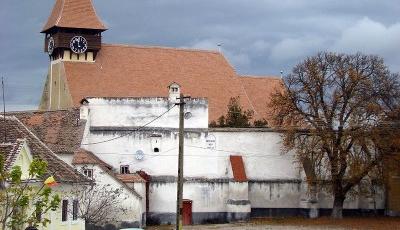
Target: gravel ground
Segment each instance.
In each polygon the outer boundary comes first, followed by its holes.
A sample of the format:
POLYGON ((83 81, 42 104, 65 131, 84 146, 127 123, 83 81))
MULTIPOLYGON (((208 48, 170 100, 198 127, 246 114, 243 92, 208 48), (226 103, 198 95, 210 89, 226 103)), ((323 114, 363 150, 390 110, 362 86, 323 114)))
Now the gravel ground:
MULTIPOLYGON (((184 226, 183 229, 192 230, 202 229, 211 230, 260 230, 313 230, 345 230, 349 229, 360 230, 396 230, 400 229, 400 218, 380 217, 357 217, 355 218, 345 218, 340 220, 336 220, 328 218, 309 219, 299 218, 275 218, 253 219, 249 222, 245 223, 227 224, 203 225, 184 226)), ((171 230, 175 229, 175 226, 168 225, 170 226, 152 226, 145 229, 150 230, 171 230)))
POLYGON ((338 230, 342 230, 345 228, 339 228, 320 226, 288 226, 266 225, 245 225, 235 224, 237 225, 229 224, 224 224, 222 225, 216 225, 198 226, 184 227, 184 229, 192 230, 203 229, 207 229, 230 230, 283 230, 316 230, 321 229, 338 230))
MULTIPOLYGON (((206 230, 316 230, 320 229, 327 230, 343 230, 346 228, 341 228, 322 226, 288 226, 266 225, 258 225, 226 224, 221 224, 217 225, 206 225, 188 226, 184 226, 183 229, 186 230, 201 230, 205 229, 206 230)), ((171 230, 176 229, 172 226, 165 226, 161 227, 151 227, 145 229, 156 230, 171 230)))

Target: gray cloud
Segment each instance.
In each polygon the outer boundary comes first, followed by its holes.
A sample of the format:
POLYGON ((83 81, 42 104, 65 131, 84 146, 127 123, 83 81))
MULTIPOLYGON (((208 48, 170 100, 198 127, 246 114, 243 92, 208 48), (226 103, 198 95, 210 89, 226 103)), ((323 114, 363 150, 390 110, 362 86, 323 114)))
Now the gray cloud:
MULTIPOLYGON (((398 14, 400 7, 397 0, 378 1, 374 0, 350 0, 344 1, 322 0, 318 1, 302 0, 251 0, 247 1, 239 0, 134 0, 94 0, 98 13, 109 28, 104 34, 104 41, 108 43, 122 43, 196 48, 218 50, 217 44, 223 43, 221 50, 240 74, 267 75, 279 75, 280 69, 289 72, 293 66, 307 56, 326 50, 340 52, 359 52, 381 55, 392 71, 400 71, 400 49, 398 45, 400 38, 400 21, 398 14)), ((0 75, 6 77, 6 92, 9 109, 35 108, 39 102, 48 64, 48 58, 43 52, 43 35, 39 33, 53 6, 54 0, 26 0, 22 1, 2 0, 0 4, 0 51, 0 75)))

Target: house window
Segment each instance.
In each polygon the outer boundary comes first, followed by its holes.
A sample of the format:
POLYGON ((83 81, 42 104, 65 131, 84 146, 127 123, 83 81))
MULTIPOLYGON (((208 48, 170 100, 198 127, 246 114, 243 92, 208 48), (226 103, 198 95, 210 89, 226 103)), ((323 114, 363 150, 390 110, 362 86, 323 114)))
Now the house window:
POLYGON ((123 174, 129 174, 130 173, 129 170, 129 165, 121 165, 120 168, 120 173, 123 174))
POLYGON ((62 221, 67 221, 68 217, 68 200, 63 200, 62 203, 62 221))
POLYGON ((87 178, 93 179, 93 170, 91 169, 85 169, 84 168, 83 173, 87 178))
POLYGON ((176 87, 172 87, 172 92, 178 92, 178 88, 176 87))
POLYGON ((73 220, 77 220, 78 216, 78 200, 73 200, 73 204, 72 217, 73 220))
MULTIPOLYGON (((42 219, 42 210, 41 206, 37 206, 37 209, 36 207, 35 212, 36 220, 40 222, 42 219)), ((40 202, 39 200, 37 204, 40 202)))

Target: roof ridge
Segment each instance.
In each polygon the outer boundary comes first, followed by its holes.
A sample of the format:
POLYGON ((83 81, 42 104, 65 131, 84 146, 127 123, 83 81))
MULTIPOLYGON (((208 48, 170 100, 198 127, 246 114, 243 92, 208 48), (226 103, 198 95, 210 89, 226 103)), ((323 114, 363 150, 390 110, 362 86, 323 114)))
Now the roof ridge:
POLYGON ((58 26, 59 22, 61 19, 63 12, 65 3, 64 0, 60 0, 62 5, 61 4, 61 8, 57 19, 55 23, 56 26, 58 26))
POLYGON ((98 14, 97 13, 96 9, 94 7, 93 1, 92 0, 88 0, 91 2, 91 5, 93 9, 95 15, 99 20, 100 24, 105 28, 108 28, 106 26, 100 18, 98 14))
MULTIPOLYGON (((68 167, 66 167, 68 170, 78 174, 81 175, 80 173, 67 163, 63 160, 56 154, 43 142, 27 127, 17 118, 14 116, 17 122, 31 135, 37 140, 40 145, 50 152, 53 156, 54 157, 58 160, 65 164, 68 167)), ((35 144, 35 142, 31 143, 34 144, 35 144)))
POLYGON ((277 80, 281 80, 281 77, 277 76, 257 75, 251 75, 245 74, 247 75, 238 75, 239 77, 244 78, 248 78, 263 79, 277 80))
MULTIPOLYGON (((135 190, 135 189, 128 186, 127 184, 117 177, 117 174, 113 172, 113 171, 109 169, 103 164, 99 164, 97 165, 101 168, 109 175, 119 183, 123 186, 129 191, 134 194, 137 198, 142 199, 144 198, 135 190)), ((108 165, 108 164, 104 162, 104 163, 108 165)))
MULTIPOLYGON (((76 107, 70 107, 72 108, 61 109, 43 110, 38 109, 34 110, 27 110, 11 111, 7 111, 6 114, 15 114, 32 113, 41 113, 39 114, 47 113, 53 113, 57 112, 70 111, 77 110, 80 108, 76 107)), ((0 115, 1 118, 3 116, 1 115, 0 115)), ((10 115, 13 116, 15 115, 10 115)), ((7 118, 7 115, 6 116, 7 118)))
POLYGON ((207 53, 220 54, 222 57, 223 55, 223 54, 217 51, 212 50, 200 49, 191 48, 177 47, 160 46, 154 45, 147 45, 149 46, 144 45, 126 44, 117 44, 103 43, 100 45, 105 46, 121 47, 132 48, 153 49, 160 49, 173 50, 187 52, 202 52, 207 53))
POLYGON ((1 119, 12 120, 16 120, 17 118, 13 115, 10 116, 9 114, 8 116, 6 115, 7 116, 1 115, 0 116, 1 119))
MULTIPOLYGON (((12 143, 10 152, 8 153, 9 155, 5 160, 6 169, 9 170, 11 166, 15 163, 17 157, 21 150, 21 145, 22 143, 17 140, 16 142, 12 143)), ((7 157, 7 153, 5 153, 6 155, 7 157)))

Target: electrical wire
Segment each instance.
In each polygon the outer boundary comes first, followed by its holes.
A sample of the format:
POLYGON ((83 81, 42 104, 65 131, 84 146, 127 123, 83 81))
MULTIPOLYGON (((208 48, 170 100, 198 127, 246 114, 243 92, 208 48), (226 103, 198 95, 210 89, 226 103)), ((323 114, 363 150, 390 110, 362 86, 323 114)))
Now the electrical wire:
MULTIPOLYGON (((214 149, 210 149, 203 147, 197 146, 185 145, 185 147, 189 147, 203 149, 211 151, 215 151, 222 152, 231 153, 228 155, 214 155, 208 156, 210 155, 192 154, 186 154, 183 156, 188 157, 203 157, 207 158, 224 157, 228 157, 232 154, 239 154, 243 157, 249 158, 256 157, 262 158, 267 157, 276 157, 283 158, 291 155, 286 155, 280 154, 282 155, 272 154, 252 153, 245 155, 241 154, 243 153, 228 150, 214 149)), ((148 158, 161 157, 174 157, 179 156, 176 154, 164 154, 166 153, 173 150, 177 149, 177 147, 175 147, 158 154, 147 154, 148 158)), ((129 154, 109 153, 99 153, 97 154, 104 155, 108 154, 111 155, 132 155, 134 154, 129 154)))
POLYGON ((80 145, 93 145, 103 143, 109 142, 126 136, 131 134, 132 133, 140 130, 144 128, 150 124, 157 120, 166 114, 176 106, 176 104, 175 104, 166 111, 152 120, 145 124, 139 127, 138 128, 127 133, 110 139, 96 142, 87 143, 83 143, 80 145))

